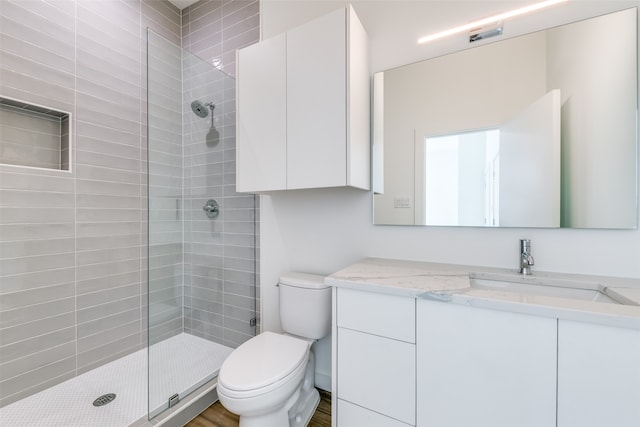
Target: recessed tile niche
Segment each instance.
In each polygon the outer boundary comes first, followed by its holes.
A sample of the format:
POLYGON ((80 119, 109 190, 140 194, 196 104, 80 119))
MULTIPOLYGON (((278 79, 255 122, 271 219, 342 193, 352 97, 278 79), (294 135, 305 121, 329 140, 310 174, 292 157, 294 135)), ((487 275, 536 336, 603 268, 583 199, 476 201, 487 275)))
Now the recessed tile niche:
POLYGON ((62 112, 12 99, 0 97, 0 163, 11 165, 70 171, 70 144, 71 138, 70 113, 62 112))

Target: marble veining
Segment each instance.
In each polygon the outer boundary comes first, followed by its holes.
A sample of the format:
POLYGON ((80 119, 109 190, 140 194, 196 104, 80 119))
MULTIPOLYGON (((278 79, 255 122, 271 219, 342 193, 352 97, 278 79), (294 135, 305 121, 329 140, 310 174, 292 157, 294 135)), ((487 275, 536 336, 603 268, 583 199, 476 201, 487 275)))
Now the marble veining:
POLYGON ((324 280, 327 285, 415 298, 421 298, 498 310, 515 311, 528 314, 604 324, 621 327, 640 329, 640 279, 539 272, 529 276, 521 276, 514 270, 473 266, 455 265, 375 258, 367 258, 330 275, 324 280), (608 303, 574 298, 515 291, 510 289, 508 285, 501 289, 486 289, 471 287, 472 279, 480 279, 540 286, 541 291, 546 287, 556 287, 599 292, 615 301, 608 303))
POLYGON ((467 269, 463 266, 429 263, 429 264, 411 261, 393 260, 374 258, 367 258, 327 277, 324 282, 330 285, 364 290, 378 287, 379 292, 415 297, 428 290, 461 290, 469 287, 469 274, 467 269))

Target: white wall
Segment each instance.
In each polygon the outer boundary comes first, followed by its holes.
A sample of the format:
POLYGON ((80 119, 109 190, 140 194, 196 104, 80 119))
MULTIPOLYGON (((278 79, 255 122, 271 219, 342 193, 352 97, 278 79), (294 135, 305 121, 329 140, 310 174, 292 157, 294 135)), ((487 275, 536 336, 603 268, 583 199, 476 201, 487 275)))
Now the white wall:
MULTIPOLYGON (((397 226, 372 226, 372 196, 369 192, 347 189, 329 189, 285 192, 261 197, 261 277, 263 328, 269 330, 280 330, 276 284, 281 273, 290 270, 327 274, 338 270, 361 258, 370 256, 511 268, 516 269, 518 261, 518 239, 525 237, 532 239, 532 249, 536 264, 534 270, 619 276, 640 278, 640 231, 581 230, 571 229, 498 229, 397 226)), ((344 5, 344 2, 314 1, 262 1, 262 38, 299 24, 314 16, 344 5)), ((372 40, 372 63, 387 64, 397 61, 398 47, 384 45, 378 33, 373 35, 365 16, 355 7, 372 40)), ((460 2, 422 2, 420 8, 433 4, 433 10, 430 19, 460 15, 465 8, 460 2)), ((324 358, 327 348, 324 342, 318 362, 318 372, 330 373, 329 360, 324 358)), ((492 11, 490 7, 502 2, 486 3, 487 10, 477 9, 485 3, 476 1, 469 9, 481 17, 492 11)), ((522 21, 539 29, 549 25, 550 20, 541 15, 531 23, 534 18, 522 21)), ((619 6, 620 2, 604 2, 597 2, 600 8, 619 6)), ((415 59, 415 50, 407 54, 407 63, 415 59)), ((517 26, 519 21, 513 21, 510 25, 517 26)), ((565 16, 565 22, 573 20, 565 16)))

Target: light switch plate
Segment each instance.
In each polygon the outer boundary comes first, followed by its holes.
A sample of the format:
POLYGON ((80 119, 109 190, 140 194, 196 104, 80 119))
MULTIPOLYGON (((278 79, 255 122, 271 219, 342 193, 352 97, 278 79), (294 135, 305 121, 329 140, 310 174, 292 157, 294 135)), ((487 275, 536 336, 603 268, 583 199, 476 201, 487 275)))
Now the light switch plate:
POLYGON ((394 207, 397 208, 411 208, 411 198, 408 196, 397 196, 395 197, 394 198, 394 207))

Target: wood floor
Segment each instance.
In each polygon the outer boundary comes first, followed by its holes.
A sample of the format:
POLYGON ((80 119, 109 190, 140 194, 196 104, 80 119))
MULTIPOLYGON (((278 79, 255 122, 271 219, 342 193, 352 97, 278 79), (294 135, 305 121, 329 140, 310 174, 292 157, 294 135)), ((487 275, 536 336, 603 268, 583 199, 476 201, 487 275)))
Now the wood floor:
MULTIPOLYGON (((239 425, 238 416, 227 411, 218 401, 212 405, 185 426, 188 427, 236 427, 239 425)), ((307 427, 331 427, 331 393, 320 390, 320 395, 321 399, 317 409, 310 422, 307 427)))

